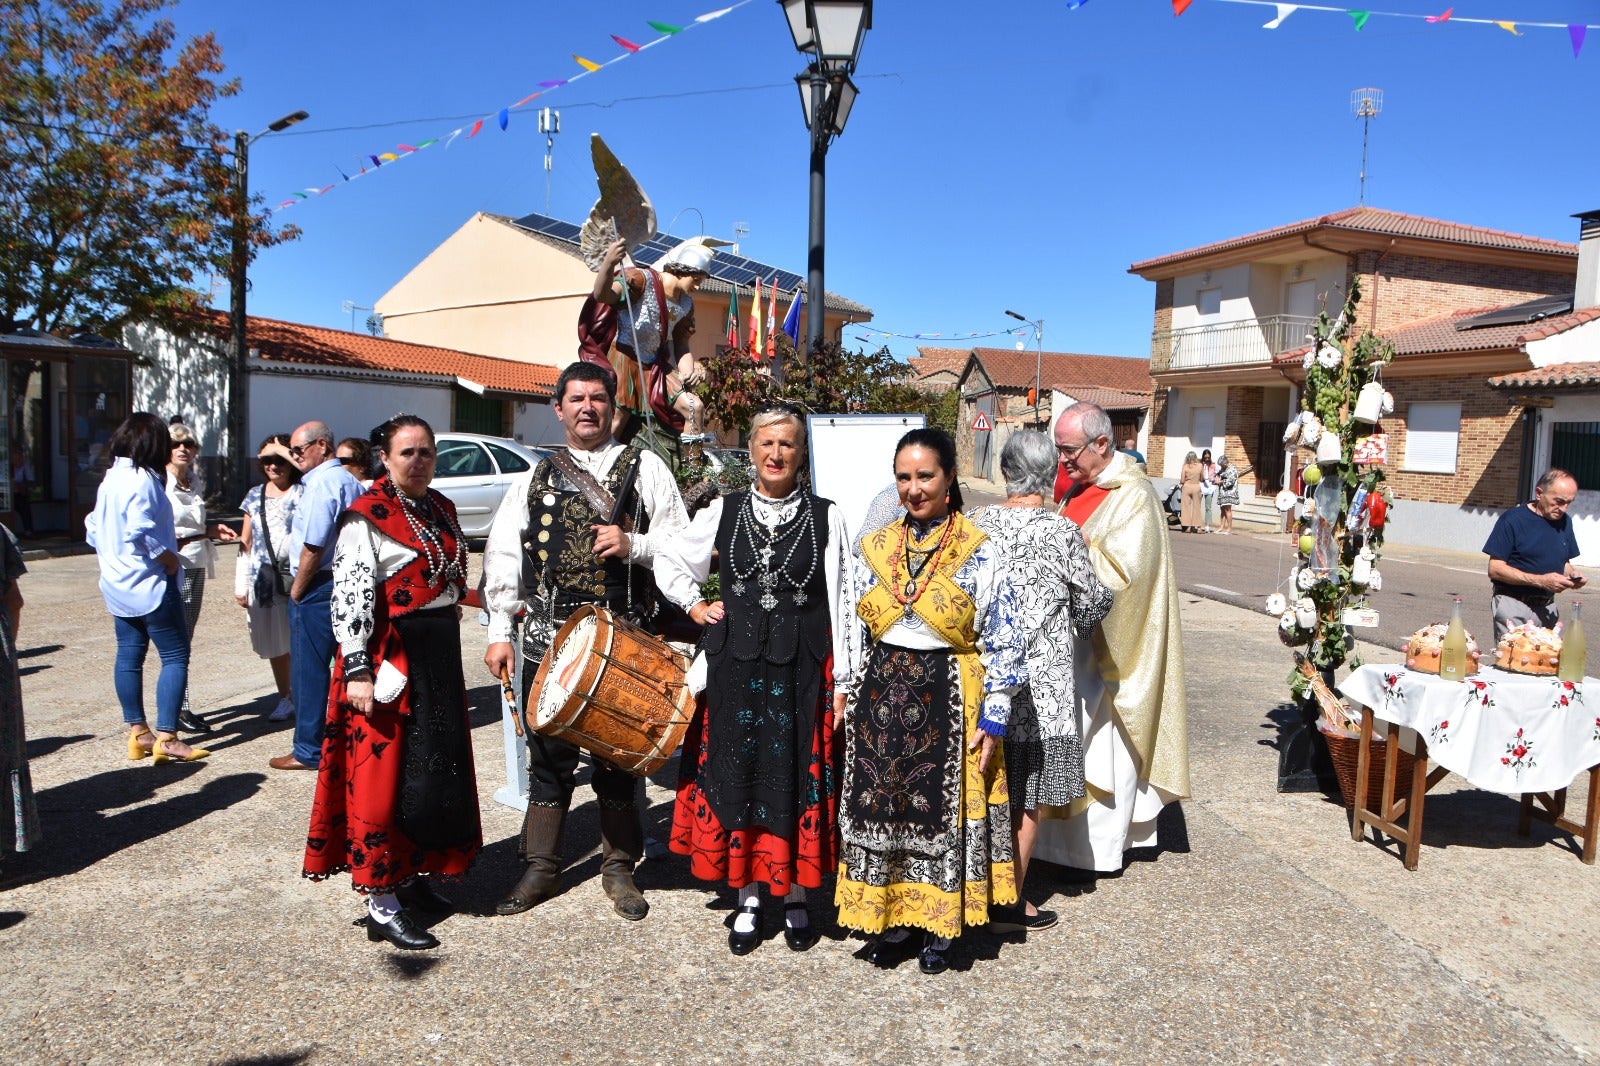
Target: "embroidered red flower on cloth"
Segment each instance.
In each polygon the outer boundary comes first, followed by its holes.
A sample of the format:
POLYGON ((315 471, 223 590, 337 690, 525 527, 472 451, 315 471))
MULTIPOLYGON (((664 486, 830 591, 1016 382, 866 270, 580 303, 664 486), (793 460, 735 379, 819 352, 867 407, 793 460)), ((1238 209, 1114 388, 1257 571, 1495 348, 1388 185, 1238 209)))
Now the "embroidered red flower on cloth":
POLYGON ((1505 753, 1501 760, 1503 765, 1509 766, 1519 772, 1525 768, 1534 768, 1537 764, 1532 754, 1533 740, 1525 736, 1525 730, 1519 727, 1514 737, 1506 744, 1505 753))

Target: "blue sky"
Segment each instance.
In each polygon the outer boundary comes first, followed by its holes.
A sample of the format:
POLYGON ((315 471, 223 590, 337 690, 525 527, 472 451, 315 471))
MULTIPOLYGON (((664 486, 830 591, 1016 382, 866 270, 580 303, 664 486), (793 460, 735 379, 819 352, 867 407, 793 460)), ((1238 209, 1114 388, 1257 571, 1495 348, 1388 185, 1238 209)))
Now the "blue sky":
MULTIPOLYGON (((1074 11, 1062 0, 1013 0, 989 5, 880 2, 861 57, 857 107, 828 157, 828 288, 873 307, 876 327, 905 334, 1003 331, 1007 307, 1044 320, 1046 349, 1146 356, 1154 286, 1125 272, 1137 260, 1356 204, 1362 129, 1349 108, 1353 88, 1381 86, 1386 108, 1373 125, 1367 202, 1373 206, 1572 241, 1575 211, 1600 208, 1600 142, 1591 135, 1600 88, 1600 30, 1575 61, 1565 31, 1529 29, 1519 39, 1497 28, 1373 17, 1359 34, 1344 15, 1299 11, 1274 32, 1260 29, 1273 10, 1198 0, 1178 19, 1167 0, 1095 0, 1074 11)), ((775 1, 760 0, 539 99, 501 131, 491 121, 476 139, 430 149, 279 215, 304 229, 301 240, 263 253, 252 267, 252 313, 348 329, 344 300, 368 306, 477 210, 516 215, 545 209, 544 143, 532 109, 546 104, 562 111, 549 212, 580 222, 596 196, 587 135, 598 130, 649 191, 663 227, 728 237, 743 222, 745 254, 803 274, 807 232, 807 138, 792 77, 803 68, 775 1)), ((444 134, 577 70, 572 53, 602 62, 620 53, 610 33, 641 42, 657 36, 645 20, 684 24, 730 0, 613 0, 609 3, 342 3, 289 7, 222 0, 184 0, 170 13, 184 34, 214 31, 243 92, 216 108, 219 124, 253 130, 298 107, 312 114, 301 126, 258 142, 251 153, 252 188, 275 203, 301 188, 336 181, 365 155, 444 134)), ((1454 15, 1600 24, 1597 0, 1463 0, 1454 15)), ((890 342, 902 358, 920 343, 958 347, 1013 344, 1003 338, 890 342)), ((1384 10, 1429 13, 1449 0, 1386 0, 1384 10)))

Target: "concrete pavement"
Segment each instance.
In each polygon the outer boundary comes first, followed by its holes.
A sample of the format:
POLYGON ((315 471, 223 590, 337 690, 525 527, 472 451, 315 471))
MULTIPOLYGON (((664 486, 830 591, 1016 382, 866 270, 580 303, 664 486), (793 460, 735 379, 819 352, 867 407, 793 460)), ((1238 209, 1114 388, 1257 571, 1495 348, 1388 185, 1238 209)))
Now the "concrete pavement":
MULTIPOLYGON (((268 667, 254 658, 225 580, 211 584, 195 647, 194 704, 222 724, 211 760, 183 767, 128 763, 111 685, 112 629, 95 592, 92 558, 31 562, 21 639, 32 765, 47 837, 40 849, 8 864, 0 888, 0 936, 9 993, 0 998, 1 1057, 13 1063, 326 1063, 590 1061, 988 1062, 1071 1058, 1091 1062, 1584 1062, 1600 1037, 1600 984, 1583 930, 1600 903, 1600 877, 1538 825, 1531 839, 1516 838, 1514 802, 1447 783, 1428 800, 1428 839, 1415 874, 1371 844, 1351 842, 1343 808, 1319 796, 1275 794, 1276 728, 1289 662, 1264 614, 1184 596, 1194 798, 1166 814, 1162 849, 1138 854, 1121 876, 1093 879, 1039 864, 1029 894, 1063 913, 1060 927, 1025 940, 972 933, 958 942, 954 971, 927 979, 912 964, 880 972, 855 957, 862 946, 833 925, 823 891, 813 896, 826 936, 810 953, 792 954, 775 938, 740 960, 724 947, 731 892, 693 882, 676 856, 646 861, 639 875, 654 910, 636 926, 615 918, 599 889, 593 794, 579 787, 564 895, 520 917, 492 917, 492 903, 515 875, 516 813, 492 803, 503 776, 496 698, 481 665, 482 632, 470 619, 462 624, 487 848, 465 882, 450 891, 463 910, 434 927, 445 946, 435 953, 397 954, 350 924, 362 911, 344 879, 316 885, 298 877, 312 775, 269 771, 265 760, 288 749, 288 729, 264 721, 273 703, 268 667)), ((648 787, 650 831, 665 839, 674 763, 648 787)))

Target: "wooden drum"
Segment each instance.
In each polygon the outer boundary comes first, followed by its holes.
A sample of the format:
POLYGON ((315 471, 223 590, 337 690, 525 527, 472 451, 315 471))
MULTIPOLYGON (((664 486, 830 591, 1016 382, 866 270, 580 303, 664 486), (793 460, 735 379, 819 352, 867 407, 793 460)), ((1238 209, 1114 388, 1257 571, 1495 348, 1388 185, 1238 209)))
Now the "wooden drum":
POLYGON ((562 738, 634 774, 645 776, 659 768, 681 745, 692 715, 694 700, 685 683, 689 659, 655 637, 598 607, 584 606, 576 609, 559 629, 537 671, 526 716, 529 727, 540 734, 562 738))

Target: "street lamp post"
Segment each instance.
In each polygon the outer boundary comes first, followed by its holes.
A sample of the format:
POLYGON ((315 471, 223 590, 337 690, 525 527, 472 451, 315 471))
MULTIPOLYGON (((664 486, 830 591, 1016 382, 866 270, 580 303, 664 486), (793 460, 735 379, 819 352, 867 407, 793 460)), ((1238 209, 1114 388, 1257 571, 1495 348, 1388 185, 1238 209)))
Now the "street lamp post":
POLYGON ((1007 309, 1004 314, 1032 326, 1035 333, 1038 351, 1036 357, 1036 377, 1034 393, 1034 422, 1041 422, 1039 406, 1042 395, 1042 341, 1044 322, 1042 318, 1038 320, 1030 320, 1021 314, 1013 310, 1007 309))
POLYGON ((234 151, 233 219, 230 270, 230 352, 231 360, 228 395, 228 466, 224 479, 229 499, 240 499, 246 491, 249 446, 246 440, 248 395, 246 320, 249 225, 248 157, 250 146, 262 137, 287 128, 309 117, 306 111, 300 110, 277 120, 252 137, 243 130, 236 131, 234 151))
POLYGON ((797 50, 812 57, 806 72, 797 77, 804 117, 811 137, 810 158, 806 350, 811 353, 825 341, 824 247, 825 243, 825 159, 832 139, 841 135, 858 91, 849 76, 855 71, 866 30, 871 28, 872 0, 780 0, 797 50))

